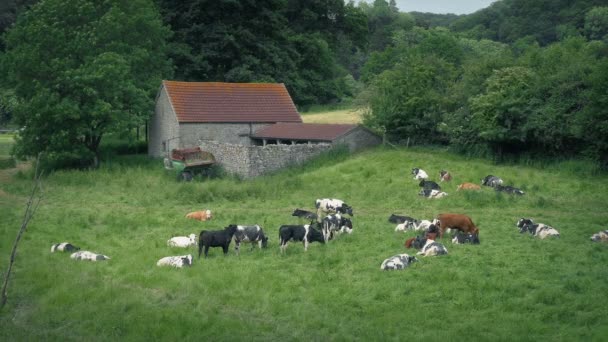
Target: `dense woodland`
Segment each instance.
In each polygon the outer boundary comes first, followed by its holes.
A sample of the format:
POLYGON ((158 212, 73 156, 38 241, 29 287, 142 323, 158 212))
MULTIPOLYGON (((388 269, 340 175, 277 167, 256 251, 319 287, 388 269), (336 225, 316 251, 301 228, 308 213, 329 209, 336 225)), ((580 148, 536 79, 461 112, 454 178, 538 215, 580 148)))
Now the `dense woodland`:
POLYGON ((17 138, 16 156, 25 157, 43 152, 54 161, 81 159, 83 165, 98 162, 101 139, 109 133, 126 134, 143 125, 150 114, 161 78, 194 81, 256 82, 284 82, 300 110, 318 104, 355 103, 370 109, 363 122, 395 143, 450 145, 452 149, 500 159, 525 156, 560 157, 584 156, 608 166, 608 6, 601 0, 568 1, 564 0, 501 0, 471 15, 443 15, 399 12, 394 1, 377 0, 357 3, 340 0, 195 0, 175 1, 163 0, 105 1, 83 0, 11 0, 0 5, 0 31, 4 31, 0 50, 0 125, 10 122, 17 127, 25 127, 17 138))

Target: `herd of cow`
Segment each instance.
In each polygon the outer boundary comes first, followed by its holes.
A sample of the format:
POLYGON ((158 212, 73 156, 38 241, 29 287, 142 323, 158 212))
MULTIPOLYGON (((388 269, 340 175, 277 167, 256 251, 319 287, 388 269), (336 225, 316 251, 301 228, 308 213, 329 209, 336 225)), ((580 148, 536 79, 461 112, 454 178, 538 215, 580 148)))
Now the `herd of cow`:
MULTIPOLYGON (((352 207, 341 200, 325 198, 315 200, 316 213, 296 208, 291 215, 311 221, 308 225, 282 225, 279 229, 279 242, 281 253, 284 253, 290 241, 302 242, 305 252, 311 242, 327 243, 340 233, 353 233, 353 223, 350 217, 354 216, 352 207)), ((447 231, 455 231, 451 240, 454 245, 466 243, 479 244, 479 230, 468 216, 462 214, 444 213, 438 215, 432 220, 420 220, 407 216, 392 214, 387 221, 397 224, 395 231, 416 231, 422 234, 405 240, 405 247, 420 250, 416 255, 429 256, 443 255, 448 253, 447 247, 436 241, 438 235, 441 239, 447 231)), ((236 255, 240 255, 240 243, 251 243, 251 250, 257 245, 260 249, 268 246, 268 238, 260 225, 241 225, 231 224, 221 230, 202 230, 197 238, 195 234, 173 237, 166 242, 169 247, 189 248, 198 245, 198 256, 204 253, 206 259, 210 247, 221 247, 225 256, 228 252, 230 243, 234 239, 236 255)), ((549 237, 559 237, 559 232, 554 228, 542 223, 535 223, 530 218, 522 218, 515 224, 521 233, 528 232, 541 239, 549 237)), ((428 180, 428 175, 423 169, 413 168, 412 173, 422 189, 419 194, 429 198, 440 198, 447 195, 436 182, 428 180)), ((52 245, 51 251, 73 252, 71 258, 77 260, 101 261, 111 259, 106 255, 85 251, 67 242, 52 245)), ((394 270, 403 269, 419 259, 407 254, 399 254, 383 260, 381 270, 394 270)), ((524 195, 523 191, 511 186, 503 186, 503 180, 493 175, 489 175, 481 180, 481 184, 509 194, 524 195)), ((164 257, 157 261, 157 266, 169 266, 179 268, 192 265, 193 259, 191 254, 164 257)), ((209 209, 186 214, 187 218, 203 221, 211 219, 213 215, 209 209)), ((590 240, 608 242, 608 229, 593 235, 590 240)), ((480 186, 473 183, 461 183, 456 190, 480 190, 480 186)), ((450 182, 453 176, 443 169, 440 173, 440 182, 450 182)))

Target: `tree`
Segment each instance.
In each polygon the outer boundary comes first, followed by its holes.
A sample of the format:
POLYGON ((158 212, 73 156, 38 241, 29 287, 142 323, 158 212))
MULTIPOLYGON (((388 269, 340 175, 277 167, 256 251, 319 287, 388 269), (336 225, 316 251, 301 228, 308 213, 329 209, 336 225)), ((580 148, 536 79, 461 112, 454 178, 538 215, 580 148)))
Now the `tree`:
POLYGON ((16 25, 6 35, 7 50, 3 60, 10 84, 14 86, 18 104, 15 108, 14 120, 22 129, 16 139, 15 154, 19 157, 34 156, 43 151, 48 161, 58 163, 76 163, 80 166, 98 166, 100 141, 108 132, 123 132, 141 125, 148 117, 153 107, 154 95, 163 76, 171 72, 170 62, 166 56, 166 40, 171 32, 164 26, 153 4, 147 0, 120 1, 116 0, 99 1, 95 0, 48 0, 39 2, 17 20, 16 25))
POLYGON ((585 19, 585 24, 584 28, 588 38, 592 40, 600 40, 605 38, 608 34, 608 7, 595 7, 586 14, 585 19))

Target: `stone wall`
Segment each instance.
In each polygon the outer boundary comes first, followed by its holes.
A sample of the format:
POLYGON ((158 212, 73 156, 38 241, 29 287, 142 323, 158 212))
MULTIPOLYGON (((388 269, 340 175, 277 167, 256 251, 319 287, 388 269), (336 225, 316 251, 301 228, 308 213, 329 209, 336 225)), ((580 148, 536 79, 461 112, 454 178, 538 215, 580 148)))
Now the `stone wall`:
POLYGON ((168 150, 179 147, 180 142, 179 137, 179 125, 166 91, 163 86, 158 94, 156 101, 154 114, 151 119, 149 124, 148 139, 148 155, 155 157, 164 157, 168 150))
POLYGON ((250 135, 257 130, 268 125, 264 123, 180 123, 180 139, 181 147, 190 147, 197 146, 199 140, 209 140, 232 144, 248 145, 252 145, 250 135))
POLYGON ((353 152, 358 151, 365 148, 372 147, 378 145, 382 143, 382 138, 376 134, 366 128, 362 126, 357 127, 346 134, 340 137, 333 142, 334 146, 341 145, 348 145, 349 151, 353 152))
POLYGON ((288 166, 301 164, 306 161, 332 148, 332 144, 320 144, 282 145, 248 146, 222 143, 215 141, 200 140, 198 145, 204 150, 210 152, 215 156, 216 160, 227 172, 238 175, 244 178, 251 178, 277 171, 288 166))

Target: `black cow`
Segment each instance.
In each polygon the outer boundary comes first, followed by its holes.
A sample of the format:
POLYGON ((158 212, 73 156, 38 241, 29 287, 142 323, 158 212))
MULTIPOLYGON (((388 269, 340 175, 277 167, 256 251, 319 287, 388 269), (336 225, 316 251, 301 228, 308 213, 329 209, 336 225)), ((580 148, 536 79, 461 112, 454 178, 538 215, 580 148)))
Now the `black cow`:
POLYGON ((241 242, 251 242, 251 250, 253 250, 255 244, 257 243, 259 248, 266 248, 268 243, 268 239, 265 235, 262 228, 258 225, 248 226, 237 225, 236 231, 234 235, 235 246, 235 250, 238 256, 240 253, 240 246, 241 242))
POLYGON ((316 223, 315 224, 305 225, 282 225, 279 229, 280 248, 282 253, 286 250, 289 240, 298 241, 302 241, 304 245, 304 249, 306 252, 309 244, 316 241, 316 242, 325 243, 325 241, 322 233, 316 229, 320 227, 320 224, 316 223))
POLYGON ((313 221, 317 220, 318 215, 314 213, 306 210, 299 209, 295 209, 292 214, 292 216, 303 218, 313 221))
POLYGON ((398 215, 394 214, 391 214, 391 215, 388 219, 389 222, 397 224, 405 223, 407 221, 412 222, 417 220, 411 217, 407 216, 398 215))
POLYGON ((419 184, 419 186, 423 188, 423 189, 436 190, 441 190, 441 187, 437 183, 433 181, 421 180, 419 184))
POLYGON ((204 230, 199 234, 198 253, 199 259, 201 254, 204 246, 205 259, 207 257, 209 248, 212 247, 222 247, 225 256, 228 252, 229 245, 237 229, 237 225, 230 225, 222 230, 218 230, 208 231, 204 230))
POLYGON ((519 196, 524 195, 524 192, 521 190, 517 188, 510 186, 506 186, 498 185, 494 187, 496 191, 504 192, 510 194, 521 195, 519 196))

